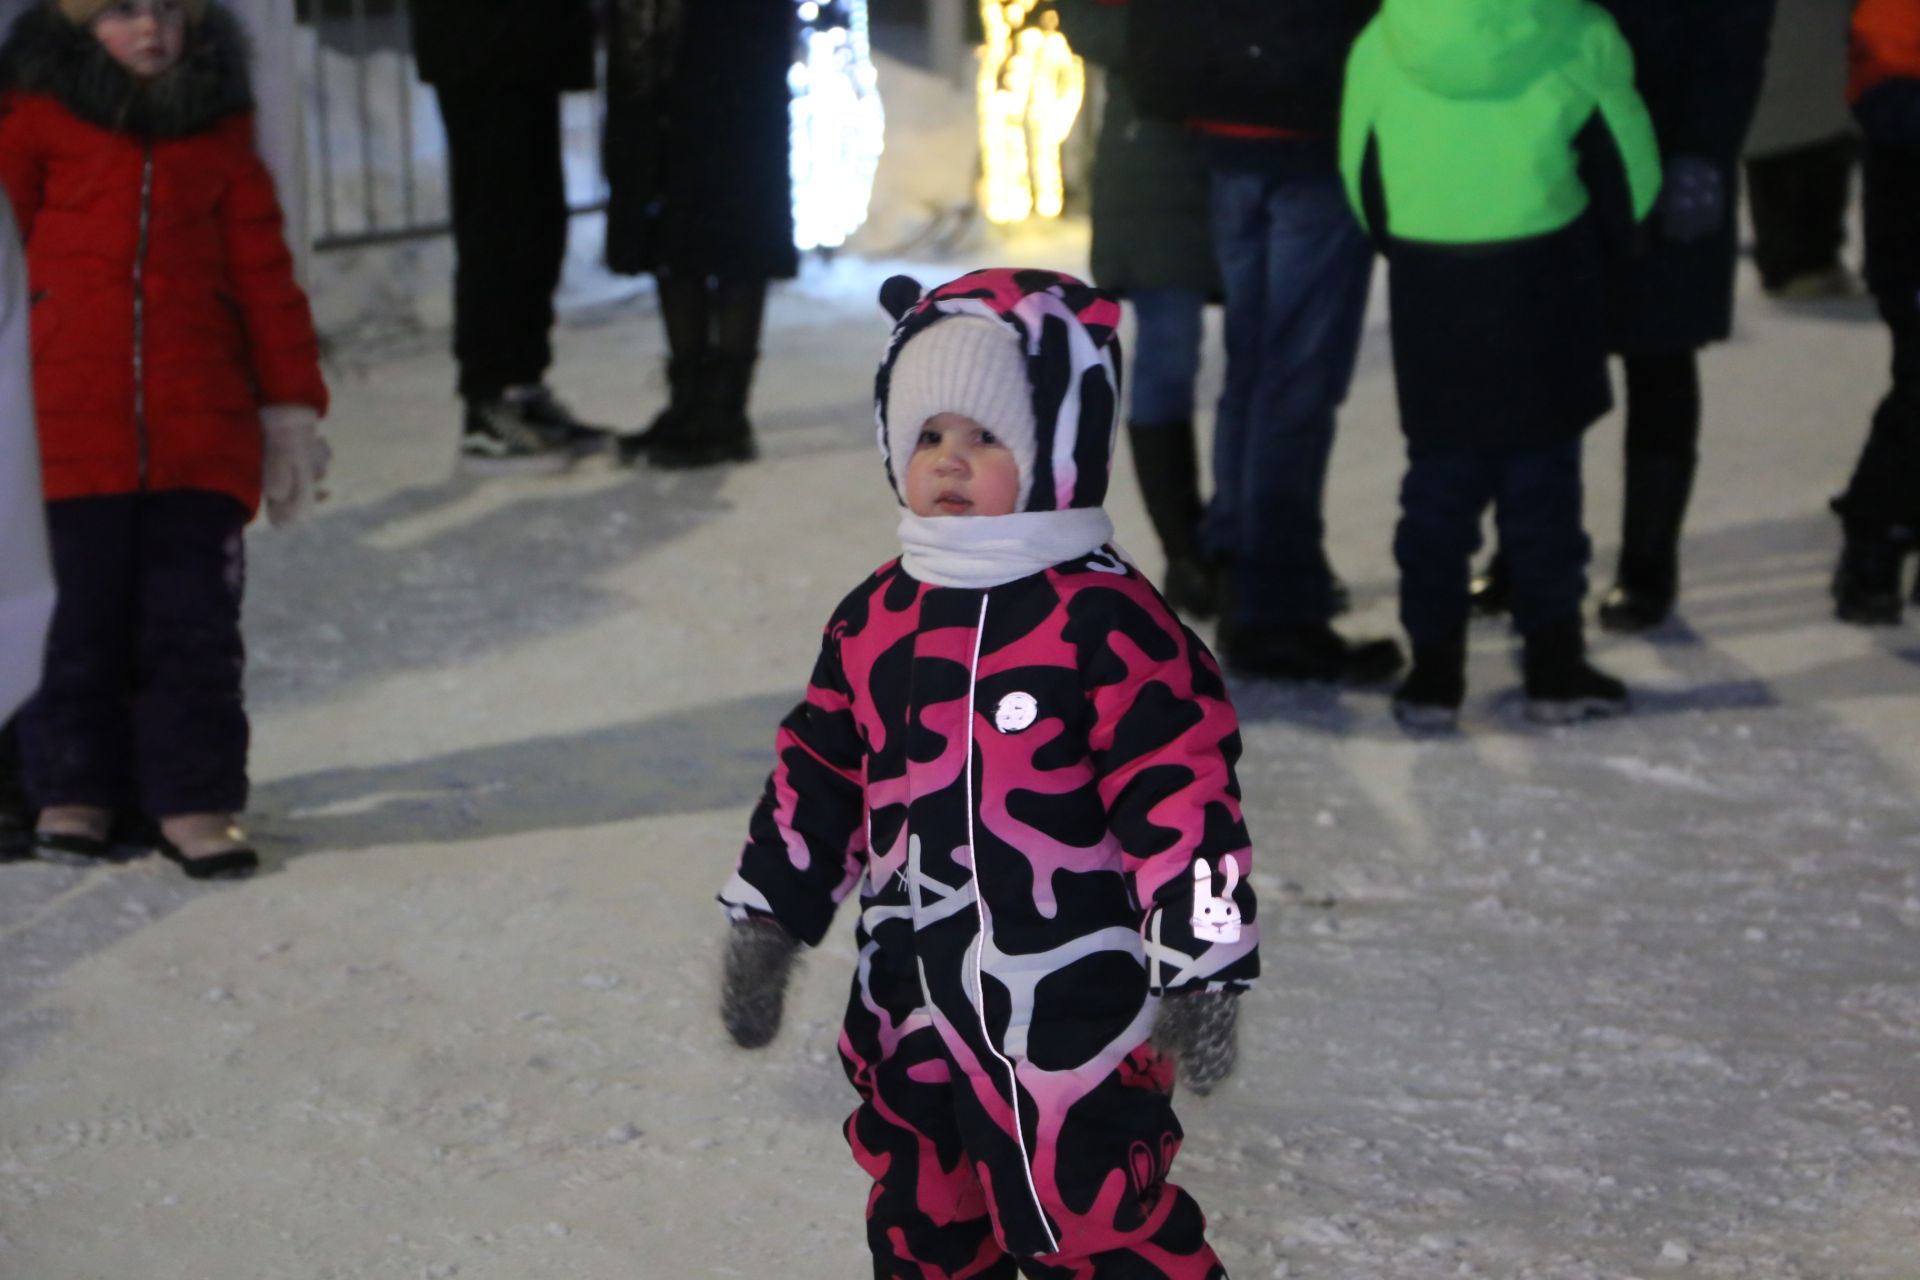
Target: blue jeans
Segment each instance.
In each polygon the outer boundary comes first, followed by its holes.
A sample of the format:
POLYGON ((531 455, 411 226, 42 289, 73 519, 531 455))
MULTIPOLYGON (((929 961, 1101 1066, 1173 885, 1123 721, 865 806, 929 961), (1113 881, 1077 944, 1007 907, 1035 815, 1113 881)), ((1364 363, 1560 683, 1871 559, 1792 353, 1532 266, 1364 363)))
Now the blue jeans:
POLYGON ((1150 427, 1191 421, 1194 415, 1196 381, 1201 355, 1205 293, 1197 289, 1165 287, 1131 290, 1127 296, 1135 311, 1136 326, 1128 421, 1137 427, 1150 427))
POLYGON ((1215 245, 1225 289, 1226 380, 1213 440, 1215 490, 1202 533, 1210 551, 1231 561, 1235 590, 1235 624, 1258 626, 1321 624, 1332 616, 1332 577, 1323 549, 1322 499, 1338 407, 1351 384, 1371 276, 1373 252, 1351 211, 1337 173, 1272 174, 1218 169, 1213 172, 1211 203, 1215 245))
POLYGON ((1411 456, 1401 492, 1402 513, 1393 546, 1401 574, 1400 609, 1402 623, 1416 649, 1461 643, 1468 623, 1470 563, 1481 544, 1481 516, 1491 502, 1509 581, 1509 595, 1515 627, 1524 637, 1579 616, 1587 590, 1586 570, 1592 550, 1582 520, 1581 437, 1574 436, 1543 447, 1513 451, 1429 453, 1411 456))

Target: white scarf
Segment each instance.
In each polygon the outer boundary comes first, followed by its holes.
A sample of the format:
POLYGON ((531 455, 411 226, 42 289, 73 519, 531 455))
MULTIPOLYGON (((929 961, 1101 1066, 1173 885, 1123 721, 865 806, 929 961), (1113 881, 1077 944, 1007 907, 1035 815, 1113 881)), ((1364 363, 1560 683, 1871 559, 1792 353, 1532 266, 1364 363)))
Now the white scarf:
POLYGON ((1102 508, 1071 509, 981 517, 922 517, 903 509, 898 529, 904 569, 913 579, 937 586, 985 590, 1040 572, 1052 566, 1086 556, 1112 541, 1113 525, 1102 508))

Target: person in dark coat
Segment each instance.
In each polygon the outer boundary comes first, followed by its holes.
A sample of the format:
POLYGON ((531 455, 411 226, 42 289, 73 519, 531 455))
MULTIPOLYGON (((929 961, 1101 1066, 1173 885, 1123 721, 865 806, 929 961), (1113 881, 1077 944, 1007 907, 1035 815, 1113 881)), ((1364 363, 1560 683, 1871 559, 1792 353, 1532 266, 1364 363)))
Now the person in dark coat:
POLYGON ((1632 57, 1612 20, 1589 0, 1390 0, 1357 42, 1347 70, 1340 154, 1350 200, 1388 259, 1395 382, 1409 456, 1394 554, 1401 570, 1401 616, 1414 646, 1414 667, 1394 699, 1395 716, 1411 729, 1454 729, 1465 691, 1469 564, 1489 505, 1508 539, 1516 628, 1521 633, 1528 715, 1551 723, 1617 714, 1628 707, 1625 686, 1585 662, 1582 613, 1590 546, 1581 522, 1581 436, 1611 405, 1606 346, 1606 274, 1630 249, 1661 184, 1653 126, 1633 86, 1632 57))
POLYGON ((1866 139, 1864 216, 1868 280, 1893 340, 1892 385, 1877 410, 1846 491, 1833 500, 1832 509, 1842 520, 1845 540, 1832 585, 1837 617, 1858 625, 1892 625, 1901 619, 1904 564, 1920 544, 1920 233, 1920 44, 1920 0, 1859 0, 1852 22, 1853 68, 1849 94, 1866 139))
POLYGON ((746 413, 770 280, 792 278, 799 270, 792 215, 788 70, 794 55, 797 16, 789 0, 613 0, 604 160, 609 186, 607 261, 615 273, 655 275, 669 354, 669 403, 646 430, 621 440, 620 459, 663 467, 691 467, 750 460, 757 453, 746 413))
MULTIPOLYGON (((1636 82, 1658 132, 1665 179, 1647 250, 1612 276, 1608 345, 1623 359, 1626 387, 1625 487, 1621 547, 1615 583, 1601 602, 1600 624, 1613 632, 1640 632, 1658 625, 1671 613, 1679 586, 1679 541, 1696 471, 1701 415, 1698 351, 1730 336, 1738 246, 1736 194, 1740 156, 1761 88, 1775 0, 1596 0, 1614 17, 1635 56, 1636 82)), ((1484 613, 1506 608, 1507 575, 1498 557, 1474 587, 1475 606, 1484 613)))
POLYGON ((1170 604, 1194 617, 1211 617, 1216 607, 1215 571, 1200 546, 1201 501, 1195 443, 1194 414, 1205 305, 1221 293, 1209 226, 1209 173, 1198 143, 1183 126, 1141 116, 1126 77, 1127 16, 1124 0, 1060 0, 1059 11, 1078 54, 1106 70, 1106 97, 1094 158, 1091 186, 1091 270, 1096 284, 1132 304, 1135 321, 1134 365, 1129 372, 1129 445, 1147 511, 1168 563, 1163 588, 1170 604))
POLYGON ((1228 563, 1217 646, 1230 670, 1273 679, 1376 683, 1390 678, 1403 663, 1398 645, 1388 639, 1349 641, 1330 625, 1338 606, 1337 584, 1324 550, 1323 493, 1339 407, 1349 393, 1372 272, 1372 252, 1343 194, 1334 154, 1342 70, 1353 39, 1377 7, 1368 0, 1129 0, 1129 80, 1143 112, 1194 130, 1210 168, 1210 210, 1225 299, 1226 381, 1213 436, 1214 491, 1202 529, 1209 550, 1228 563))
POLYGON ((605 434, 580 424, 543 382, 552 359, 553 298, 564 262, 568 215, 562 164, 560 94, 595 86, 591 0, 414 0, 411 8, 418 75, 435 89, 447 137, 451 211, 456 256, 454 353, 459 367, 457 391, 464 403, 462 465, 475 472, 565 469, 575 457, 605 440, 605 434))

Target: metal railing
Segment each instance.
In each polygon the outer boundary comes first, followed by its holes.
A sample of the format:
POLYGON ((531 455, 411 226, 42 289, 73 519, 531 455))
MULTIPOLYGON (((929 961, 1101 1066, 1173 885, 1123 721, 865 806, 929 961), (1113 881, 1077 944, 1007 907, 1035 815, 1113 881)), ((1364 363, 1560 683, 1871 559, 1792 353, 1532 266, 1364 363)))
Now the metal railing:
MULTIPOLYGON (((407 0, 296 0, 302 35, 299 71, 306 122, 311 215, 315 250, 350 248, 446 234, 451 228, 445 140, 433 91, 417 81, 407 0)), ((605 194, 596 165, 569 164, 569 201, 574 214, 604 209, 605 194)), ((562 128, 598 135, 604 109, 600 93, 566 95, 562 128)), ((591 143, 567 149, 574 156, 597 156, 591 143)))

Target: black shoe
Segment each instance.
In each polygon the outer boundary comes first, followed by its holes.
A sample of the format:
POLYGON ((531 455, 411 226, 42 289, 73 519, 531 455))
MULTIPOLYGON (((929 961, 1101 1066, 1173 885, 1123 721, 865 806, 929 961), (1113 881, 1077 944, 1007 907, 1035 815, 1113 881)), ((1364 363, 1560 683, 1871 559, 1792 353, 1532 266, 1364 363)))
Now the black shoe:
POLYGON ((1638 559, 1623 551, 1620 560, 1615 584, 1603 599, 1598 611, 1600 625, 1607 631, 1628 634, 1644 632, 1660 625, 1671 615, 1677 596, 1677 562, 1654 563, 1638 559))
POLYGON ((34 857, 34 808, 22 789, 17 758, 13 745, 13 725, 8 723, 0 726, 0 862, 25 860, 34 857))
MULTIPOLYGON (((1908 548, 1900 538, 1889 531, 1872 529, 1850 522, 1831 586, 1837 619, 1860 626, 1895 625, 1901 621, 1902 611, 1901 577, 1908 548)), ((1916 579, 1916 600, 1920 600, 1920 579, 1916 579)))
POLYGON ((179 866, 188 878, 203 880, 245 879, 252 876, 261 866, 258 852, 250 847, 241 847, 207 855, 189 856, 173 843, 162 837, 157 840, 155 848, 163 857, 179 866))
POLYGON ((612 438, 607 430, 580 423, 546 387, 537 384, 509 389, 496 398, 467 402, 461 446, 461 468, 473 474, 557 474, 570 468, 580 458, 606 449, 612 438))
POLYGON ((1238 674, 1287 681, 1333 682, 1349 685, 1372 685, 1384 682, 1397 673, 1405 660, 1397 642, 1384 638, 1349 641, 1325 624, 1282 626, 1236 626, 1230 629, 1224 647, 1227 667, 1238 674))
POLYGON ((756 356, 709 354, 699 374, 699 396, 691 411, 672 434, 663 433, 644 447, 649 465, 664 469, 687 469, 751 461, 757 457, 757 448, 746 411, 756 356))
POLYGON ((1470 611, 1476 616, 1492 618, 1506 615, 1510 607, 1509 584, 1503 558, 1497 553, 1487 561, 1486 568, 1472 578, 1469 591, 1470 611))
POLYGON ((704 361, 698 359, 669 359, 667 366, 669 402, 642 431, 619 436, 616 446, 616 461, 623 466, 634 466, 646 461, 651 449, 658 445, 671 445, 690 441, 697 432, 695 409, 701 397, 700 377, 704 361))
POLYGON ((1459 715, 1466 691, 1465 665, 1466 653, 1464 643, 1415 648, 1412 668, 1394 695, 1392 709, 1396 722, 1413 732, 1450 733, 1458 729, 1459 715))
POLYGON ((1544 724, 1564 724, 1625 714, 1630 708, 1630 699, 1624 683, 1587 663, 1580 619, 1576 618, 1525 637, 1522 663, 1527 719, 1544 724))

